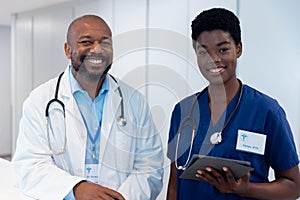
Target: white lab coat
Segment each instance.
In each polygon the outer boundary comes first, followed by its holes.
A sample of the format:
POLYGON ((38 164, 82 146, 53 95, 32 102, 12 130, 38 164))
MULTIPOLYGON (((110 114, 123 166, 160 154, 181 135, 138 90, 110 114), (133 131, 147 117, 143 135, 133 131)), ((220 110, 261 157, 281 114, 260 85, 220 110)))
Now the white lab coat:
MULTIPOLYGON (((118 191, 128 200, 155 199, 161 190, 162 186, 163 168, 163 161, 162 146, 160 138, 153 124, 148 106, 145 102, 144 97, 121 81, 115 82, 109 75, 109 88, 104 105, 101 133, 99 163, 99 184, 118 191), (120 97, 117 88, 119 84, 123 95, 125 116, 127 120, 127 124, 124 128, 116 124, 116 119, 120 114, 120 97)), ((66 136, 67 140, 66 147, 66 153, 62 155, 49 156, 49 150, 45 112, 46 105, 54 96, 57 79, 53 79, 34 89, 24 103, 22 117, 20 124, 16 150, 12 162, 15 169, 21 180, 20 185, 21 190, 26 194, 36 199, 48 200, 54 200, 63 199, 79 181, 84 180, 85 172, 84 167, 87 132, 75 100, 71 92, 70 85, 69 72, 67 68, 61 80, 58 98, 65 104, 66 136)), ((60 138, 64 137, 64 131, 58 132, 60 138)))

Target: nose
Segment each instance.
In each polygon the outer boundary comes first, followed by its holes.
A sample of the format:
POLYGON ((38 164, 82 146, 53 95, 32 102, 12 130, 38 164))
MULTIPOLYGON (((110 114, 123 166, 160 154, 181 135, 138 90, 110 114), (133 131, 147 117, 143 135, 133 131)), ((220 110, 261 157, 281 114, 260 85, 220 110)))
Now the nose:
POLYGON ((221 60, 220 56, 216 53, 211 53, 210 56, 212 61, 216 62, 221 61, 221 60))
POLYGON ((103 50, 100 43, 95 43, 92 49, 91 48, 91 52, 98 53, 102 53, 103 51, 103 50))

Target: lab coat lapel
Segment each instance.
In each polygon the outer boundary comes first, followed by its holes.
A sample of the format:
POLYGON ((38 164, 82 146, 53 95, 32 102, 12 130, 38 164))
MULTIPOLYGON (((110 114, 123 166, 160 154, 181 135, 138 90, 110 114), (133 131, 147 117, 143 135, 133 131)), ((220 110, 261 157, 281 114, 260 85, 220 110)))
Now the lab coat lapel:
MULTIPOLYGON (((67 141, 67 149, 72 170, 75 174, 84 177, 84 170, 85 156, 87 135, 86 128, 82 119, 79 109, 71 91, 70 85, 69 72, 68 67, 64 75, 61 80, 59 98, 65 103, 66 117, 67 141)), ((111 137, 111 133, 115 127, 113 125, 116 119, 119 115, 120 106, 121 98, 118 92, 118 85, 110 76, 106 76, 109 78, 109 88, 104 104, 102 120, 100 140, 100 164, 105 156, 103 156, 108 142, 115 141, 111 137)), ((99 171, 101 168, 99 166, 99 171)))
POLYGON ((114 128, 113 124, 115 123, 116 119, 119 115, 120 106, 121 98, 118 92, 118 84, 109 76, 106 77, 109 78, 109 90, 105 100, 104 105, 102 119, 101 133, 100 148, 100 159, 103 158, 104 152, 106 148, 107 140, 111 137, 111 133, 114 128))
POLYGON ((61 81, 60 90, 59 94, 61 98, 65 105, 66 121, 67 143, 67 148, 70 158, 71 165, 73 169, 75 174, 80 175, 84 175, 84 164, 86 144, 87 135, 85 126, 80 113, 79 109, 71 91, 70 84, 69 71, 68 67, 61 81))

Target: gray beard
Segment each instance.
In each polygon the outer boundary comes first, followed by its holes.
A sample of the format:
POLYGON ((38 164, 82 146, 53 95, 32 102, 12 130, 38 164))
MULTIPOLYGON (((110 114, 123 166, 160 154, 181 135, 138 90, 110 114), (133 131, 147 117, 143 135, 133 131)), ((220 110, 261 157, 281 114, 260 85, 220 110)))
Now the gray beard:
POLYGON ((73 60, 71 60, 71 62, 72 66, 79 75, 85 79, 94 82, 99 81, 105 77, 105 76, 108 72, 111 67, 111 64, 107 65, 103 73, 95 74, 90 73, 88 72, 84 63, 84 59, 81 63, 81 65, 75 65, 73 60))

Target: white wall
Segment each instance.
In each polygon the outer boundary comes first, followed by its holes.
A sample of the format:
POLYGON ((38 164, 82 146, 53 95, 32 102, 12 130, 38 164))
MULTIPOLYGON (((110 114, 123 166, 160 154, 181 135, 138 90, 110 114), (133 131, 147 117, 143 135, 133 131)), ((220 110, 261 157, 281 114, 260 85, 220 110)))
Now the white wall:
POLYGON ((28 95, 31 90, 48 79, 55 77, 62 71, 63 71, 69 62, 65 56, 63 47, 66 40, 66 32, 69 24, 75 16, 80 15, 86 12, 93 12, 100 5, 94 4, 99 2, 97 1, 91 0, 89 1, 74 1, 71 3, 66 3, 59 5, 36 10, 29 12, 15 14, 13 17, 12 32, 12 68, 13 72, 12 77, 12 102, 13 106, 12 119, 12 154, 14 151, 18 130, 18 126, 21 115, 22 104, 24 100, 28 95))
MULTIPOLYGON (((215 7, 225 7, 239 14, 242 26, 242 39, 244 46, 243 55, 238 62, 238 76, 246 83, 276 98, 286 110, 289 119, 299 148, 300 131, 299 120, 300 110, 299 106, 300 98, 300 70, 298 66, 297 57, 300 52, 299 42, 300 28, 297 20, 300 16, 296 10, 300 5, 297 0, 275 0, 266 0, 262 2, 258 0, 247 1, 231 0, 187 0, 128 0, 124 1, 112 0, 88 0, 68 3, 35 11, 17 14, 14 19, 13 30, 13 56, 12 60, 13 70, 12 95, 13 113, 13 140, 12 149, 14 149, 22 103, 24 99, 33 88, 52 77, 57 76, 65 67, 68 62, 64 56, 63 47, 67 26, 73 18, 86 13, 98 14, 106 20, 112 29, 114 45, 114 64, 110 72, 122 79, 141 91, 148 99, 157 125, 164 143, 164 151, 166 151, 170 115, 175 103, 185 96, 203 88, 207 84, 198 71, 195 56, 191 47, 190 30, 190 25, 195 16, 204 9, 215 7)), ((158 199, 164 199, 169 173, 166 169, 164 190, 158 199)), ((167 158, 164 166, 167 170, 169 166, 167 158)))
POLYGON ((11 31, 9 26, 0 26, 0 42, 1 46, 0 51, 0 89, 1 93, 0 108, 1 112, 0 119, 0 155, 9 155, 11 151, 11 109, 11 83, 10 85, 11 79, 11 63, 10 56, 11 58, 10 37, 10 33, 11 31))
POLYGON ((300 152, 300 72, 299 62, 300 48, 300 28, 299 20, 300 14, 298 9, 300 6, 300 1, 294 0, 290 0, 286 1, 282 0, 266 0, 262 1, 258 0, 253 0, 249 1, 241 1, 240 5, 240 14, 243 36, 242 36, 244 52, 239 61, 238 72, 243 81, 251 85, 277 99, 281 105, 285 110, 293 131, 298 148, 298 152, 300 152))

